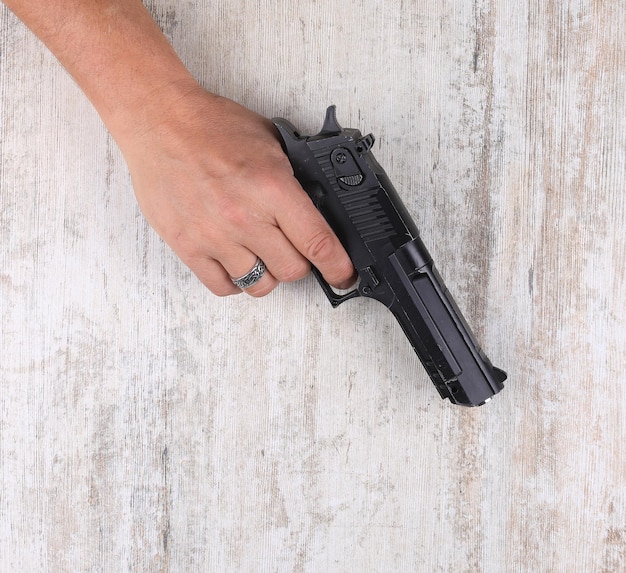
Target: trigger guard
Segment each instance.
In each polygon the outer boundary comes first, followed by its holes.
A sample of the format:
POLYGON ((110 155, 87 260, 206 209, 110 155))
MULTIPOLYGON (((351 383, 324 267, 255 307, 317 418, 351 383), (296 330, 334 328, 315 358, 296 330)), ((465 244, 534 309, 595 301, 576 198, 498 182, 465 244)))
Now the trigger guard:
POLYGON ((348 300, 361 296, 356 284, 354 289, 345 294, 337 294, 332 287, 323 277, 320 271, 314 266, 312 266, 312 272, 325 293, 333 308, 337 308, 339 305, 348 300))

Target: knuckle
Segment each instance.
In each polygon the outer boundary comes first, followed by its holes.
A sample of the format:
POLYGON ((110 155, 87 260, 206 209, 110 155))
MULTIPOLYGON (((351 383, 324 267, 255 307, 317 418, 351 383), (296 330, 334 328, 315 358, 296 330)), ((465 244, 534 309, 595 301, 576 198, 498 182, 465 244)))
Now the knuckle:
POLYGON ((187 227, 165 238, 166 241, 183 262, 188 266, 192 268, 200 266, 205 262, 207 258, 212 258, 207 245, 214 245, 214 241, 210 232, 194 222, 190 222, 187 227))
POLYGON ((188 229, 183 230, 179 230, 176 232, 164 237, 166 241, 172 248, 183 260, 187 259, 191 259, 197 256, 198 250, 197 241, 195 241, 188 229))
POLYGON ((244 197, 238 197, 234 191, 221 193, 215 200, 214 207, 215 213, 217 213, 216 228, 230 233, 234 230, 241 229, 249 229, 254 225, 253 216, 254 208, 246 201, 244 197))
POLYGON ((310 264, 305 260, 299 260, 290 263, 285 269, 275 271, 276 278, 282 282, 294 282, 303 278, 309 274, 310 270, 310 264))
POLYGON ((250 216, 249 211, 245 209, 241 202, 231 197, 222 197, 217 206, 218 211, 221 219, 230 225, 237 228, 249 226, 250 221, 250 216))
POLYGON ((331 231, 323 230, 316 233, 305 242, 303 255, 310 261, 315 262, 329 260, 334 255, 335 249, 335 242, 336 240, 331 231))

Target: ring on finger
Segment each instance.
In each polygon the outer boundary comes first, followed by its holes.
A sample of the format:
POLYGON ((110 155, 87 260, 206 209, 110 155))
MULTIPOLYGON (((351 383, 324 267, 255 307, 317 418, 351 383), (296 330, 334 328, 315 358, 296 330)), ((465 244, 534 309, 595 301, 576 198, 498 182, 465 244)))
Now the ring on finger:
POLYGON ((257 283, 262 277, 266 271, 266 267, 263 261, 257 257, 257 261, 250 271, 244 275, 238 278, 230 277, 234 285, 243 290, 249 288, 257 283))

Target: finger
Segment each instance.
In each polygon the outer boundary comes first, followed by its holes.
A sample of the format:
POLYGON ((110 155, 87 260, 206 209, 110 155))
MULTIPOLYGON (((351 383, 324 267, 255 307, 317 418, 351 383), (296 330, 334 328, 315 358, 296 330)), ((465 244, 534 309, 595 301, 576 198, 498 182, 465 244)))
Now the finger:
MULTIPOLYGON (((222 258, 224 262, 223 267, 233 287, 239 288, 231 282, 233 278, 238 279, 243 277, 249 273, 255 266, 259 258, 249 250, 243 247, 239 247, 235 253, 231 255, 226 255, 222 258)), ((265 271, 259 280, 248 288, 242 290, 247 294, 256 297, 261 297, 270 293, 279 283, 265 264, 265 271)))
POLYGON ((310 273, 311 266, 308 260, 299 252, 278 227, 270 224, 264 224, 256 230, 248 248, 259 256, 264 262, 267 268, 276 279, 281 282, 292 282, 302 279, 310 273))
POLYGON ((241 294, 242 290, 235 286, 223 266, 216 260, 206 257, 199 257, 194 260, 186 263, 202 283, 212 292, 218 296, 225 296, 241 294))
POLYGON ((294 186, 285 186, 285 192, 289 192, 289 197, 285 199, 283 205, 290 205, 287 209, 277 212, 277 221, 282 231, 300 253, 316 267, 330 284, 339 288, 348 288, 353 284, 355 276, 355 269, 347 253, 341 243, 324 218, 315 207, 306 193, 294 179, 294 186))

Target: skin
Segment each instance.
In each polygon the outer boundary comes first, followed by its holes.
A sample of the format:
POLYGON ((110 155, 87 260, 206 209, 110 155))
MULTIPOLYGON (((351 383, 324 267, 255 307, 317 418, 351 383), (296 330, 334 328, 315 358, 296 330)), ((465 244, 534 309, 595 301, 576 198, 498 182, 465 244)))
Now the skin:
POLYGON ((257 284, 244 291, 253 296, 265 296, 281 282, 295 281, 307 275, 313 262, 329 283, 339 288, 349 288, 355 271, 343 247, 296 180, 270 121, 230 100, 205 91, 188 72, 140 0, 4 0, 5 4, 41 39, 65 67, 91 101, 123 153, 129 167, 137 200, 148 222, 206 286, 218 296, 241 293, 229 278, 245 275, 260 256, 268 270, 257 284))

